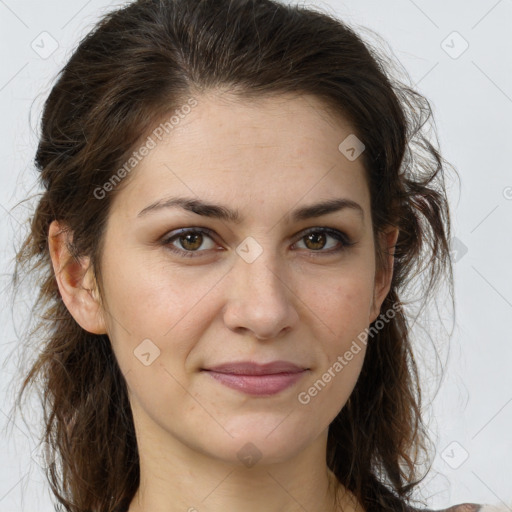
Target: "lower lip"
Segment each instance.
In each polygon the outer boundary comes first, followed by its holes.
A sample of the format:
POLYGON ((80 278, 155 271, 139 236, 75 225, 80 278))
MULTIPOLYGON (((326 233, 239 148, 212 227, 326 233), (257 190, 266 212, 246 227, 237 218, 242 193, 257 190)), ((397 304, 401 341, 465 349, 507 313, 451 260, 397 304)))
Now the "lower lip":
POLYGON ((291 386, 300 380, 307 370, 296 373, 286 373, 262 375, 249 375, 229 374, 212 371, 206 371, 210 376, 226 386, 243 392, 252 395, 273 395, 278 393, 291 386))

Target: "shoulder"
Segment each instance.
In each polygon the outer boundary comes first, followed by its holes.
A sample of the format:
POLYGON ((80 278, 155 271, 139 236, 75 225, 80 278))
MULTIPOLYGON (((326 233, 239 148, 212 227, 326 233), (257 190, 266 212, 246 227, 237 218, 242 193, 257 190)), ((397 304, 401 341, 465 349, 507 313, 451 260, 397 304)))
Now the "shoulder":
POLYGON ((484 505, 472 503, 462 503, 460 504, 454 505, 448 508, 440 509, 425 509, 410 507, 406 512, 486 512, 486 506, 484 505))
POLYGON ((512 510, 505 506, 498 506, 486 504, 466 503, 462 503, 460 504, 454 505, 448 508, 433 510, 435 509, 429 509, 423 510, 416 508, 410 508, 407 512, 507 512, 512 510))
POLYGON ((484 507, 484 506, 480 504, 470 503, 461 503, 463 504, 454 505, 454 506, 436 511, 437 512, 481 512, 484 507))
POLYGON ((512 509, 505 505, 476 504, 474 503, 462 503, 464 504, 459 504, 446 509, 444 509, 434 512, 508 512, 512 509))

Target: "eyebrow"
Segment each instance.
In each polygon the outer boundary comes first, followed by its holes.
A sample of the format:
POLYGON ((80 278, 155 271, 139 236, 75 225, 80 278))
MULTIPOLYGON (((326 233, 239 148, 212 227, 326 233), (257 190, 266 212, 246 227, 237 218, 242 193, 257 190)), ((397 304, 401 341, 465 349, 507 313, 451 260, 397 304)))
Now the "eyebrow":
MULTIPOLYGON (((195 198, 179 197, 171 197, 171 198, 160 200, 146 207, 138 213, 137 217, 141 217, 153 212, 168 208, 174 208, 178 207, 202 216, 219 219, 221 220, 238 224, 244 221, 239 211, 235 210, 223 205, 209 203, 195 198)), ((286 222, 297 222, 318 217, 343 210, 349 209, 358 212, 364 221, 364 210, 359 203, 347 198, 335 198, 314 204, 301 207, 285 215, 286 222)))

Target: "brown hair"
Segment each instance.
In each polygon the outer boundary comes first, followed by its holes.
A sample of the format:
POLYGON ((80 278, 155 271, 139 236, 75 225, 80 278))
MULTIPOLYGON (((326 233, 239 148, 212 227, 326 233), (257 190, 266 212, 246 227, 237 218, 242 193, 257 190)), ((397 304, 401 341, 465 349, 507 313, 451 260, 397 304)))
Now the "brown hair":
MULTIPOLYGON (((100 257, 106 220, 117 186, 100 201, 95 194, 127 160, 140 140, 189 98, 220 87, 243 99, 281 93, 309 94, 321 99, 334 114, 343 116, 366 147, 361 156, 367 174, 375 239, 386 226, 399 226, 391 288, 381 308, 396 313, 371 332, 362 371, 350 399, 329 427, 327 463, 339 481, 354 493, 367 510, 396 511, 408 509, 413 489, 421 482, 417 466, 429 440, 421 415, 421 392, 405 309, 404 292, 419 278, 425 305, 445 276, 453 299, 453 281, 449 250, 450 218, 444 183, 444 160, 425 132, 425 124, 433 116, 428 100, 389 73, 393 63, 337 18, 311 8, 289 6, 270 0, 139 0, 104 16, 94 29, 82 40, 60 74, 44 106, 40 138, 35 161, 44 188, 31 221, 31 230, 18 253, 13 285, 19 288, 21 275, 36 276, 38 295, 33 311, 40 315, 26 339, 43 342, 17 396, 18 405, 28 385, 40 385, 44 414, 47 474, 52 491, 67 512, 125 512, 139 485, 139 458, 126 384, 113 353, 108 336, 88 333, 77 324, 61 300, 49 254, 48 229, 53 219, 63 222, 73 234, 72 256, 89 255, 96 278, 101 285, 100 257)), ((383 267, 385 252, 376 244, 377 266, 383 267)))

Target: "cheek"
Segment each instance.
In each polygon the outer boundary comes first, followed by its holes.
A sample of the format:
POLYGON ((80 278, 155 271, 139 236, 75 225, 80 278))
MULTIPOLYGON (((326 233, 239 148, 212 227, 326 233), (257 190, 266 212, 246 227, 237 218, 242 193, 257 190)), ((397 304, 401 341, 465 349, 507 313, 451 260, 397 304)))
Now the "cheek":
POLYGON ((315 287, 310 295, 309 307, 316 314, 309 320, 317 326, 314 333, 314 338, 321 341, 318 347, 321 352, 319 356, 319 365, 316 374, 305 391, 304 400, 310 400, 315 402, 317 410, 325 408, 325 421, 330 421, 348 399, 356 383, 363 365, 366 352, 366 331, 369 325, 369 317, 373 286, 371 279, 371 272, 366 268, 359 271, 340 273, 322 286, 315 287))
MULTIPOLYGON (((361 372, 366 352, 366 341, 365 332, 369 324, 369 313, 372 290, 371 282, 367 279, 367 274, 362 273, 358 276, 354 274, 338 278, 335 287, 331 281, 330 287, 325 287, 322 294, 319 288, 313 295, 311 308, 317 315, 316 319, 311 319, 316 323, 315 338, 321 341, 318 348, 321 353, 318 357, 319 365, 309 381, 299 391, 298 397, 299 407, 314 412, 312 416, 323 424, 329 424, 344 406, 352 393, 361 372)), ((309 426, 313 428, 314 422, 309 426)))
POLYGON ((211 274, 194 275, 180 271, 173 266, 159 261, 153 261, 145 254, 127 249, 125 258, 114 261, 112 256, 104 260, 104 280, 108 307, 113 316, 123 322, 128 331, 135 332, 139 336, 161 338, 177 324, 183 325, 194 309, 215 285, 217 279, 211 274))
POLYGON ((340 272, 329 276, 321 280, 315 280, 309 279, 301 285, 307 291, 303 296, 304 301, 317 316, 317 323, 322 321, 327 330, 333 335, 344 339, 358 330, 367 327, 369 320, 370 307, 373 293, 373 284, 370 270, 364 269, 360 271, 340 272))
POLYGON ((347 282, 344 287, 334 287, 322 297, 323 310, 322 315, 316 322, 318 328, 313 335, 319 342, 317 347, 317 367, 311 376, 297 392, 297 406, 303 417, 303 428, 313 430, 319 425, 329 425, 347 402, 354 389, 362 369, 366 352, 366 339, 361 335, 368 326, 369 294, 368 290, 349 286, 347 282))
POLYGON ((151 396, 151 390, 168 390, 174 401, 184 391, 176 382, 187 383, 188 358, 201 336, 218 314, 217 302, 213 298, 223 273, 202 271, 197 266, 193 272, 178 271, 176 267, 162 261, 150 262, 147 256, 139 252, 126 250, 126 256, 121 259, 108 253, 104 260, 104 285, 107 302, 109 330, 112 347, 121 370, 132 390, 137 390, 136 395, 147 393, 151 396))
POLYGON ((334 341, 324 343, 324 349, 326 357, 326 367, 330 369, 330 374, 342 371, 344 377, 335 379, 335 387, 340 385, 341 380, 345 381, 349 386, 356 380, 363 363, 366 346, 363 335, 369 324, 369 307, 371 292, 368 288, 357 287, 353 288, 344 287, 335 289, 330 296, 326 297, 329 304, 328 316, 325 317, 325 322, 336 335, 334 341), (343 368, 338 367, 341 356, 343 368))

